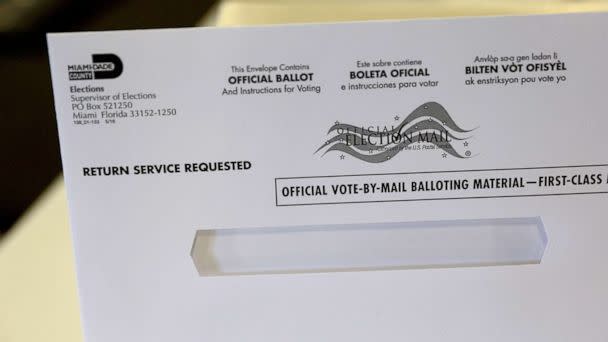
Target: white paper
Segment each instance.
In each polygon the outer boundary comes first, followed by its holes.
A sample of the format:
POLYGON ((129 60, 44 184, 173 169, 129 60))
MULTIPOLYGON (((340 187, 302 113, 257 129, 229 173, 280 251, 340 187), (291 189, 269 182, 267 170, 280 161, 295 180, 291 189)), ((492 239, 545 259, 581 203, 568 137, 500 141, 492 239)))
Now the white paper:
POLYGON ((607 14, 565 15, 445 20, 400 21, 223 29, 182 29, 51 34, 47 38, 76 259, 85 341, 447 341, 602 341, 606 339, 607 275, 608 170, 605 109, 608 50, 607 14), (190 254, 194 236, 200 230, 343 225, 535 218, 541 218, 549 241, 540 264, 322 273, 200 277, 190 254))

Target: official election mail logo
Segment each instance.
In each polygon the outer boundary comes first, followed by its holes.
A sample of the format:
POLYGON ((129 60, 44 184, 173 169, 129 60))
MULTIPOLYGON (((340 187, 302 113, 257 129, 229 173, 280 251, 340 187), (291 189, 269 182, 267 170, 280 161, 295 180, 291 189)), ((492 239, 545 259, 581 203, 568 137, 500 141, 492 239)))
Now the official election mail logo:
POLYGON ((374 163, 381 163, 392 159, 401 152, 408 151, 439 151, 442 157, 469 158, 473 156, 469 146, 472 133, 475 129, 468 130, 460 127, 441 104, 434 102, 428 102, 421 105, 403 119, 398 114, 394 118, 395 123, 381 126, 357 126, 336 121, 330 128, 328 132, 331 137, 315 152, 324 151, 322 156, 331 153, 337 153, 340 159, 344 159, 346 154, 365 162, 374 163))
POLYGON ((78 64, 68 65, 68 72, 69 80, 82 80, 105 79, 113 79, 119 77, 123 71, 123 64, 121 59, 117 55, 109 53, 103 54, 92 54, 92 63, 88 64, 78 64))

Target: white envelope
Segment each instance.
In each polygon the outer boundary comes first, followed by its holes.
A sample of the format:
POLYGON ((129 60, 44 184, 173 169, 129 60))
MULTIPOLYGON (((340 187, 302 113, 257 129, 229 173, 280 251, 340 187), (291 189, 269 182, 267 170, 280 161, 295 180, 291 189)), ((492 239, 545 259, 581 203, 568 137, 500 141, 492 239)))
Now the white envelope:
POLYGON ((468 19, 397 21, 220 29, 205 28, 48 34, 48 43, 65 178, 67 186, 85 337, 85 341, 607 341, 606 312, 608 305, 608 229, 608 155, 606 101, 608 17, 605 13, 468 19))

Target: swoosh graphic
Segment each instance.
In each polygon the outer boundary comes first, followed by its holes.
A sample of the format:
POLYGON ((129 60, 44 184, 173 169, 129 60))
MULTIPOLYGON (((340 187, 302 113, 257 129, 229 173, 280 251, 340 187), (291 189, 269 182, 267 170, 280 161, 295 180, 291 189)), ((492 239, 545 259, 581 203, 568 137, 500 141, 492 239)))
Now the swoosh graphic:
POLYGON ((316 150, 315 153, 327 148, 322 156, 331 151, 340 151, 361 160, 372 163, 380 163, 389 160, 413 143, 423 142, 432 144, 452 156, 459 158, 469 158, 468 154, 464 156, 458 152, 450 142, 444 140, 440 141, 429 141, 427 134, 435 134, 445 132, 445 135, 451 139, 460 141, 469 139, 470 137, 461 137, 451 132, 462 133, 467 133, 477 129, 466 130, 457 125, 443 106, 436 102, 426 102, 415 109, 395 128, 382 132, 374 131, 348 124, 337 123, 331 126, 327 134, 335 132, 337 133, 316 150), (387 142, 382 144, 371 144, 379 139, 387 142), (421 135, 425 135, 424 140, 421 135))
MULTIPOLYGON (((413 111, 396 127, 392 130, 388 131, 389 135, 400 131, 405 125, 423 117, 432 118, 454 131, 461 133, 467 133, 472 131, 475 129, 466 130, 458 126, 448 113, 443 106, 436 102, 428 102, 419 106, 413 111)), ((330 133, 339 129, 342 129, 346 131, 353 131, 357 130, 366 135, 372 134, 377 132, 372 131, 351 125, 338 123, 331 126, 327 133, 330 133)))

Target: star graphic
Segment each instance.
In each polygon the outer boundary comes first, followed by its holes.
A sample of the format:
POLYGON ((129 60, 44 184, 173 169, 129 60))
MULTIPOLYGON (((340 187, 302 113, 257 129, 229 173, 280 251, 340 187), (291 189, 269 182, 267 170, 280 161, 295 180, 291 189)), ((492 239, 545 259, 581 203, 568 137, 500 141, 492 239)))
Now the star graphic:
POLYGON ((400 118, 397 114, 394 118, 395 121, 398 121, 400 118))
POLYGON ((429 117, 428 120, 429 122, 433 121, 431 117, 429 117))
POLYGON ((466 147, 469 145, 468 141, 466 141, 462 144, 466 147))
POLYGON ((339 121, 335 121, 335 125, 339 125, 340 124, 339 121))
POLYGON ((343 153, 341 156, 340 154, 340 158, 342 161, 345 157, 343 153))
POLYGON ((442 122, 442 123, 444 126, 447 125, 447 122, 442 122))
POLYGON ((386 158, 388 161, 391 157, 392 156, 386 156, 386 158))
POLYGON ((448 157, 447 156, 447 153, 443 153, 442 156, 444 158, 448 157))

